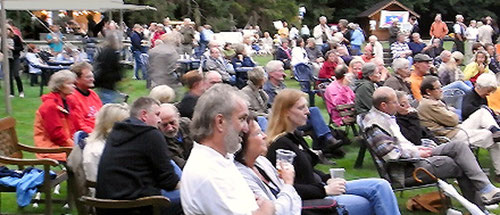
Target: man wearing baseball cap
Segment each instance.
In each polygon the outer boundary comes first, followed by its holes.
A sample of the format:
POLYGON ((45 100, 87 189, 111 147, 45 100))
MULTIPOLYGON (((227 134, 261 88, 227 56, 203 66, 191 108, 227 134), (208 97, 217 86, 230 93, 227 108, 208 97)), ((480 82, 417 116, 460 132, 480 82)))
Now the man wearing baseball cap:
POLYGON ((413 97, 419 101, 423 98, 422 97, 420 90, 420 86, 424 77, 428 72, 431 67, 432 62, 432 58, 430 57, 426 54, 418 54, 414 56, 414 63, 413 65, 414 69, 411 74, 410 79, 411 87, 411 91, 413 95, 413 97))

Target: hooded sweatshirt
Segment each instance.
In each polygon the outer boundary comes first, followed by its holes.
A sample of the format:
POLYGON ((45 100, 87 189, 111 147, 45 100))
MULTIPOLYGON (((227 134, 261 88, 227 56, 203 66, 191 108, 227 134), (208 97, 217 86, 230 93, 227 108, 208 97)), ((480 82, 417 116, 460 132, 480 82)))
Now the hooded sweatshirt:
POLYGON ((158 129, 148 125, 136 118, 131 117, 123 121, 115 123, 111 132, 106 141, 106 145, 102 154, 98 168, 96 195, 97 198, 124 200, 136 199, 147 196, 157 195, 161 195, 161 189, 168 191, 174 190, 180 178, 175 174, 173 166, 171 165, 166 142, 164 137, 158 129))

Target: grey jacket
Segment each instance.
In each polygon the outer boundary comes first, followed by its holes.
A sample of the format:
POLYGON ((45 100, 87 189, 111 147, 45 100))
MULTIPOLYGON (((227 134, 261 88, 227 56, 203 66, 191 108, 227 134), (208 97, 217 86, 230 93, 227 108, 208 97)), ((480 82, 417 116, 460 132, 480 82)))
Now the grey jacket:
POLYGON ((266 92, 262 89, 257 89, 257 87, 250 81, 248 81, 247 84, 241 91, 242 92, 248 96, 249 106, 249 110, 256 114, 254 115, 267 117, 268 113, 269 113, 267 105, 269 97, 266 92))

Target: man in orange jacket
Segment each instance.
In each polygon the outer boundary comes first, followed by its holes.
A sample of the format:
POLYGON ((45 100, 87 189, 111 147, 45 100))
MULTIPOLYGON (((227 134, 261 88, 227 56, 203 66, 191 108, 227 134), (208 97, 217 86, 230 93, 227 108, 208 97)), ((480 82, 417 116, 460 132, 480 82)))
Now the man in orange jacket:
POLYGON ((94 76, 92 71, 92 67, 88 62, 84 62, 74 64, 71 68, 71 71, 76 74, 77 78, 75 84, 76 87, 74 92, 68 97, 68 101, 71 110, 70 115, 70 119, 73 124, 75 131, 84 131, 88 133, 92 132, 94 128, 96 115, 102 106, 102 102, 98 95, 92 90, 90 88, 94 87, 94 76))

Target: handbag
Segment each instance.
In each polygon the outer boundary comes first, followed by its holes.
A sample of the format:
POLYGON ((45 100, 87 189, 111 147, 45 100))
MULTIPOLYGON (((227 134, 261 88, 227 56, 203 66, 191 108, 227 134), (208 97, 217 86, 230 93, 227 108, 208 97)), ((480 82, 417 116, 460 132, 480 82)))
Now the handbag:
POLYGON ((409 211, 426 211, 434 213, 440 213, 443 209, 448 208, 449 203, 450 205, 450 201, 442 192, 436 191, 431 192, 422 194, 418 194, 415 196, 411 198, 406 202, 406 206, 409 211))
POLYGON ((326 198, 327 199, 321 199, 303 200, 302 203, 302 215, 348 215, 348 213, 342 205, 337 204, 337 203, 334 199, 330 199, 326 198))

